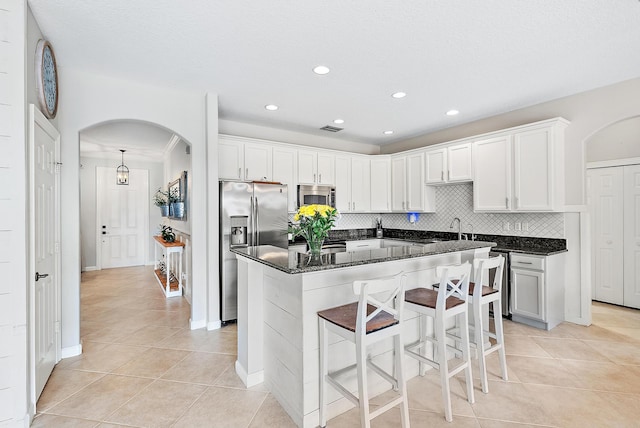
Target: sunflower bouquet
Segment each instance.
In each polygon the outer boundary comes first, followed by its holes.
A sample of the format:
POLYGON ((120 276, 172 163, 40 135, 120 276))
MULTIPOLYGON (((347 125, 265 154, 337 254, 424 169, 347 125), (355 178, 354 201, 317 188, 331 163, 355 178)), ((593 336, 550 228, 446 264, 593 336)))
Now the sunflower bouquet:
POLYGON ((294 216, 294 221, 299 223, 293 225, 291 229, 293 236, 301 236, 307 241, 311 254, 319 254, 321 250, 323 241, 325 240, 334 223, 338 216, 338 212, 335 208, 325 205, 311 204, 313 205, 305 205, 300 208, 294 216))

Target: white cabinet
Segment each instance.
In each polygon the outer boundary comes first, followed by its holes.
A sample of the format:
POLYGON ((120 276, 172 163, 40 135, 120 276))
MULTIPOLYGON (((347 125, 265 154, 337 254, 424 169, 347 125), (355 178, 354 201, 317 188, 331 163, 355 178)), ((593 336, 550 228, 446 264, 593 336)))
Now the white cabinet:
POLYGON ((332 153, 306 150, 298 150, 298 184, 318 184, 329 185, 334 184, 334 179, 335 157, 332 153))
POLYGON ((427 184, 441 184, 468 181, 472 181, 472 156, 471 143, 460 143, 448 147, 430 150, 425 151, 425 180, 427 184))
POLYGON ((225 179, 251 181, 268 181, 272 180, 272 145, 267 143, 251 142, 227 136, 220 136, 218 144, 218 175, 220 179, 225 179))
POLYGON ((382 240, 380 239, 368 239, 368 240, 346 241, 346 251, 359 251, 366 250, 377 249, 381 248, 381 244, 382 240))
POLYGON ((553 119, 526 127, 520 127, 513 131, 473 142, 474 204, 474 211, 517 211, 521 212, 552 211, 561 211, 564 204, 564 131, 568 123, 563 119, 553 119))
POLYGON ((430 211, 434 208, 432 203, 425 205, 425 200, 433 202, 435 193, 433 188, 424 184, 424 156, 423 152, 417 152, 404 155, 392 156, 391 160, 392 192, 392 211, 415 211, 417 212, 430 211))
POLYGON ((564 253, 550 256, 543 256, 515 253, 511 253, 511 308, 513 321, 524 323, 539 328, 549 330, 564 321, 564 253))
POLYGON ((341 212, 367 212, 371 210, 370 195, 370 163, 368 158, 364 156, 335 156, 335 163, 336 208, 341 212))
POLYGON ((371 211, 378 212, 390 211, 391 189, 391 160, 389 156, 375 156, 371 158, 370 165, 370 187, 371 211))
POLYGON ((287 184, 288 188, 288 211, 292 212, 296 211, 297 203, 297 182, 296 178, 297 174, 297 151, 286 147, 274 146, 273 149, 273 181, 287 184))

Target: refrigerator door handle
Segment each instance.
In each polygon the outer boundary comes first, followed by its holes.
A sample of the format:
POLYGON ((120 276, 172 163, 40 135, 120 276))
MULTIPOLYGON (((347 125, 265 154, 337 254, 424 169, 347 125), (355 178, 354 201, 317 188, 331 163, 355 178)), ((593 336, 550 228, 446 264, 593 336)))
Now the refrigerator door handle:
POLYGON ((255 226, 256 242, 255 246, 260 245, 259 238, 259 210, 258 199, 259 198, 255 197, 255 226))
POLYGON ((255 233, 256 233, 254 225, 254 217, 255 219, 254 210, 255 212, 254 199, 252 195, 250 198, 250 213, 249 226, 251 230, 249 235, 250 237, 250 241, 249 245, 251 246, 255 245, 255 233))

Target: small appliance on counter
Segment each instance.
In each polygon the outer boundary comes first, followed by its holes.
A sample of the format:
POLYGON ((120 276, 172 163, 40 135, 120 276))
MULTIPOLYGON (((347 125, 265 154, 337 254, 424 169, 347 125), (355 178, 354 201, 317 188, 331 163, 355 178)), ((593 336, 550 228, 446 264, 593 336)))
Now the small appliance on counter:
POLYGON ((230 251, 232 247, 244 247, 258 245, 271 245, 283 248, 288 248, 287 185, 271 183, 256 183, 220 181, 220 276, 221 298, 221 321, 226 322, 237 319, 237 263, 235 254, 230 251))
POLYGON ((383 238, 382 220, 383 219, 380 218, 376 219, 376 238, 383 238))

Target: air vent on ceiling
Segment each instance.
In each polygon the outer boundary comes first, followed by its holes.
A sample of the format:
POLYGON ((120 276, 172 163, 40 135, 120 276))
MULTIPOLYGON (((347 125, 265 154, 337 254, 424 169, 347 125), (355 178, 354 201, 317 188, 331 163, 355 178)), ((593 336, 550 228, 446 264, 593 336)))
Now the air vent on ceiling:
POLYGON ((320 130, 322 130, 330 132, 338 132, 344 129, 345 128, 336 127, 328 125, 325 126, 320 128, 320 130))

